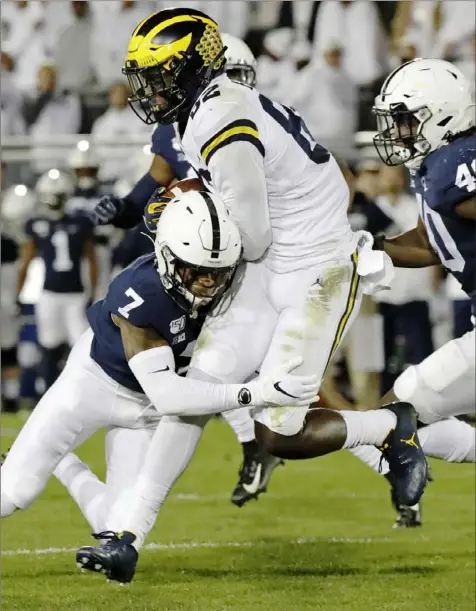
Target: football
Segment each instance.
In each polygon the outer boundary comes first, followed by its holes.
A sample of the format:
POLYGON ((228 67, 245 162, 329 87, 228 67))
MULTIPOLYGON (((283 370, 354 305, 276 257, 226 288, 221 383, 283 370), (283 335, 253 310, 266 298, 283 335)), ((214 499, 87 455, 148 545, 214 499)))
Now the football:
POLYGON ((200 179, 196 178, 191 178, 175 182, 167 188, 158 188, 149 201, 145 209, 144 216, 144 221, 147 229, 154 234, 157 228, 157 224, 163 211, 168 203, 175 197, 182 193, 195 190, 198 191, 207 189, 200 179))
POLYGON ((199 178, 189 178, 178 181, 170 185, 166 191, 162 193, 162 197, 170 198, 174 198, 180 193, 191 191, 195 191, 206 190, 205 186, 199 178))

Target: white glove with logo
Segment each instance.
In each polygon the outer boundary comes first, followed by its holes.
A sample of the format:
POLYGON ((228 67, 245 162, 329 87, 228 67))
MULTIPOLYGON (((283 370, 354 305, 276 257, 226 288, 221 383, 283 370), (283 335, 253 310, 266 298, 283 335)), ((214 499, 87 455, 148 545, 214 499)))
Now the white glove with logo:
POLYGON ((318 393, 319 379, 317 374, 307 375, 291 374, 291 372, 301 365, 303 361, 302 357, 295 357, 278 367, 267 375, 261 375, 247 385, 251 394, 251 401, 254 406, 278 407, 281 406, 306 406, 318 400, 319 398, 318 393))

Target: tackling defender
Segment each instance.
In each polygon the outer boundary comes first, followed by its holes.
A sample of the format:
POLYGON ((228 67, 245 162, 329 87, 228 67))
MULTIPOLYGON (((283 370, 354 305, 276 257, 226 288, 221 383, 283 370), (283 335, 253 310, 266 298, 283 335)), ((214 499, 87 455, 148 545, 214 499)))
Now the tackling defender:
POLYGON ((197 335, 198 317, 201 309, 211 306, 225 294, 239 264, 242 248, 239 232, 218 198, 205 192, 188 192, 171 201, 163 215, 155 242, 155 253, 141 258, 118 275, 111 284, 106 298, 90 307, 88 317, 92 330, 86 331, 75 345, 64 370, 56 382, 42 398, 16 439, 2 466, 1 517, 6 517, 18 509, 26 509, 39 495, 62 458, 101 427, 107 427, 108 469, 106 499, 95 506, 96 516, 91 516, 87 507, 84 515, 99 529, 111 529, 109 509, 119 494, 132 485, 139 473, 150 439, 150 432, 154 430, 161 415, 187 412, 191 414, 211 409, 217 412, 248 405, 274 405, 290 396, 294 405, 299 406, 317 398, 317 376, 289 375, 300 363, 300 359, 291 359, 269 376, 261 376, 249 384, 221 385, 180 378, 175 372, 175 359, 197 335))
MULTIPOLYGON (((475 102, 471 84, 461 71, 449 62, 432 59, 417 59, 403 65, 390 74, 383 85, 374 107, 379 132, 374 141, 382 160, 389 165, 405 164, 410 170, 412 188, 420 205, 420 218, 417 228, 392 239, 382 236, 377 244, 392 258, 394 265, 404 267, 425 267, 441 263, 459 282, 472 301, 474 310, 476 303, 476 154, 475 102)), ((427 424, 449 417, 474 412, 476 407, 475 388, 475 328, 460 338, 451 340, 418 365, 411 366, 396 380, 393 390, 388 397, 410 402, 415 406, 420 421, 427 424)))
MULTIPOLYGON (((138 25, 130 41, 124 72, 128 76, 132 93, 131 106, 145 123, 174 123, 185 155, 203 181, 220 194, 232 219, 236 220, 242 235, 245 261, 244 276, 233 284, 233 300, 225 311, 216 310, 205 323, 193 355, 188 377, 214 383, 228 383, 247 380, 259 368, 264 374, 294 355, 303 357, 302 373, 317 373, 320 383, 328 363, 357 313, 364 284, 369 291, 386 273, 386 258, 369 249, 370 235, 352 234, 347 217, 349 189, 334 157, 313 140, 299 115, 242 84, 231 81, 225 74, 224 49, 217 24, 204 13, 188 9, 167 9, 153 14, 138 25)), ((416 503, 427 481, 427 465, 417 437, 412 407, 402 402, 370 414, 320 409, 308 411, 309 404, 296 409, 287 402, 272 411, 266 405, 252 411, 259 442, 271 453, 284 458, 311 458, 344 448, 371 443, 381 447, 395 475, 399 499, 416 503)), ((174 481, 187 465, 197 446, 206 417, 191 423, 179 418, 162 420, 152 441, 144 467, 134 491, 128 491, 129 504, 119 521, 122 535, 97 548, 80 548, 77 560, 91 570, 104 570, 111 578, 129 581, 134 574, 138 551, 174 481)))

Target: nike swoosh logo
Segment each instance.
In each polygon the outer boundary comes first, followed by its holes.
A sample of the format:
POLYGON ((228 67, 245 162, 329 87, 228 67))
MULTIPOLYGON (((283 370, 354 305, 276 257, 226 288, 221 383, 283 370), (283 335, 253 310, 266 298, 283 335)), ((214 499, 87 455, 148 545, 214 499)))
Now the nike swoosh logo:
POLYGON ((256 494, 259 488, 261 477, 262 466, 260 462, 257 468, 255 475, 251 484, 243 484, 243 487, 246 492, 250 494, 256 494))
POLYGON ((277 382, 274 384, 274 388, 279 392, 283 394, 292 398, 297 398, 297 397, 287 392, 283 389, 281 388, 280 383, 281 382, 277 382))
POLYGON ((171 367, 167 366, 166 367, 161 369, 150 372, 151 373, 164 372, 170 370, 170 368, 171 367))

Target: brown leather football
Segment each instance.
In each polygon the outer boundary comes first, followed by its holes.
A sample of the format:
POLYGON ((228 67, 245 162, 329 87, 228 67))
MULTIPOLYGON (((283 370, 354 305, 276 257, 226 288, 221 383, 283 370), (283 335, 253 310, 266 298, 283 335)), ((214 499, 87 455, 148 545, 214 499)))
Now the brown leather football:
POLYGON ((150 232, 155 233, 161 214, 169 202, 180 194, 190 191, 194 191, 207 190, 200 179, 195 178, 177 181, 165 190, 157 190, 149 201, 144 212, 144 222, 147 228, 150 232))
POLYGON ((189 178, 173 183, 163 194, 162 192, 162 197, 168 197, 172 198, 176 197, 178 193, 182 192, 206 190, 205 186, 200 179, 196 178, 189 178))

